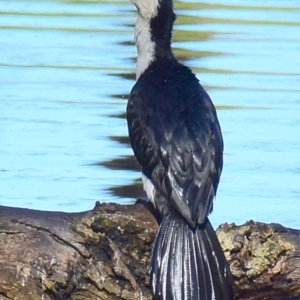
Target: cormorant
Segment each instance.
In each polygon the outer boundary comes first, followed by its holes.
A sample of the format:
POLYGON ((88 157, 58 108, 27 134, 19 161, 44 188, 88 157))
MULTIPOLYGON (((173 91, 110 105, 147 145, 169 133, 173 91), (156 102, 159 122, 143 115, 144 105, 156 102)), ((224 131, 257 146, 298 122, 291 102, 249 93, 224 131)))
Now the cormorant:
POLYGON ((231 275, 229 267, 208 216, 212 209, 223 165, 223 140, 215 108, 209 96, 190 69, 177 61, 171 50, 172 29, 175 18, 172 0, 131 0, 136 7, 138 14, 135 29, 135 36, 138 52, 136 77, 137 81, 132 89, 127 106, 127 118, 130 141, 136 158, 142 169, 142 178, 145 191, 155 208, 160 223, 160 227, 153 246, 151 257, 151 289, 155 300, 227 300, 232 299, 231 275))

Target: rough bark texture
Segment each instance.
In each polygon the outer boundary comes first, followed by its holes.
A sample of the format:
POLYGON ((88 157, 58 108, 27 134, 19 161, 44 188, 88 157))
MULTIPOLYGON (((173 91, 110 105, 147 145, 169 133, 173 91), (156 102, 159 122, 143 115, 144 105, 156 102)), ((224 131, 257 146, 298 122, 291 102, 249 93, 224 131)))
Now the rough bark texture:
MULTIPOLYGON (((148 286, 148 267, 152 243, 158 228, 154 218, 143 204, 132 205, 102 204, 87 212, 77 213, 48 212, 0 206, 0 299, 36 300, 59 299, 146 299, 152 299, 148 286)), ((235 281, 236 299, 286 299, 290 297, 300 298, 300 231, 285 228, 280 225, 249 222, 241 226, 224 224, 218 228, 217 232, 227 259, 228 258, 235 281)))
POLYGON ((246 299, 250 300, 263 299, 277 300, 293 298, 300 299, 300 231, 292 229, 286 228, 279 224, 267 224, 250 221, 241 226, 237 226, 234 224, 225 224, 220 226, 217 231, 223 250, 230 264, 231 270, 235 280, 236 299, 246 299))

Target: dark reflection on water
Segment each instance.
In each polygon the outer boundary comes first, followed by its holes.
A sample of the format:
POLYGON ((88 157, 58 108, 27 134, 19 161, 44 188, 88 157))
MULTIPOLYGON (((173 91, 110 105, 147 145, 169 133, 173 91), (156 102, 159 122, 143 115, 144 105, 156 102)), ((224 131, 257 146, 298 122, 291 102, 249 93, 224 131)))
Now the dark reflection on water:
POLYGON ((112 192, 116 197, 118 197, 125 198, 123 197, 135 199, 146 197, 146 195, 143 189, 141 180, 137 179, 136 182, 136 183, 124 186, 121 186, 111 187, 107 189, 112 192))
MULTIPOLYGON (((118 76, 123 79, 131 80, 135 80, 136 76, 135 73, 119 73, 118 76)), ((109 74, 112 76, 116 76, 116 74, 109 74)))
MULTIPOLYGON (((132 184, 116 186, 110 187, 106 189, 111 192, 115 197, 128 198, 137 199, 141 197, 145 197, 146 196, 142 186, 141 178, 136 178, 132 184)), ((96 164, 107 168, 111 170, 120 170, 135 171, 140 172, 140 167, 135 159, 133 155, 119 158, 108 161, 102 162, 96 164)), ((112 140, 121 140, 121 143, 127 143, 128 137, 117 137, 117 139, 111 137, 112 140)))
POLYGON ((115 114, 107 115, 107 117, 115 118, 126 119, 126 113, 124 112, 125 113, 115 114))
MULTIPOLYGON (((141 169, 136 160, 133 154, 125 156, 105 161, 94 163, 94 165, 98 165, 106 168, 111 170, 115 170, 134 171, 140 173, 141 169)), ((107 188, 115 197, 126 198, 130 198, 135 199, 146 196, 142 186, 141 178, 137 177, 133 184, 114 186, 107 188)), ((130 148, 130 142, 128 136, 109 136, 110 140, 117 142, 121 145, 125 145, 130 148)), ((112 74, 123 79, 127 79, 134 80, 136 75, 131 73, 127 74, 125 73, 123 74, 112 74)), ((106 115, 110 118, 116 118, 123 119, 126 125, 126 112, 124 111, 123 113, 106 115)), ((110 97, 117 99, 127 100, 130 94, 114 94, 110 97)), ((132 45, 132 43, 124 43, 124 45, 132 45)))
POLYGON ((136 171, 140 171, 140 167, 135 159, 133 155, 131 156, 127 156, 114 159, 109 161, 96 163, 96 165, 99 165, 104 166, 112 170, 123 170, 136 171))
POLYGON ((127 100, 129 96, 128 94, 112 94, 111 97, 114 98, 119 99, 123 99, 127 101, 127 100))
MULTIPOLYGON (((126 185, 114 186, 107 189, 116 197, 136 199, 140 197, 145 197, 145 193, 142 187, 141 177, 137 177, 133 184, 126 185)), ((123 156, 118 158, 107 161, 100 162, 96 164, 107 168, 111 170, 123 170, 141 172, 141 169, 135 158, 133 154, 131 155, 123 156)), ((128 136, 110 136, 109 138, 113 141, 117 142, 121 145, 125 145, 130 147, 130 142, 128 136)), ((118 115, 111 115, 108 117, 114 117, 124 119, 126 119, 126 115, 127 114, 123 113, 118 115)))
MULTIPOLYGON (((118 45, 129 46, 134 46, 135 45, 134 41, 124 41, 117 44, 120 44, 118 45)), ((135 61, 135 58, 134 59, 135 61)))
POLYGON ((129 146, 130 144, 129 137, 127 136, 110 136, 109 138, 113 141, 119 142, 121 144, 125 144, 129 146))
MULTIPOLYGON (((93 164, 104 167, 111 170, 121 170, 141 172, 141 169, 135 158, 132 153, 131 155, 124 156, 107 161, 100 162, 93 164)), ((137 177, 133 184, 116 186, 109 187, 108 189, 115 197, 128 198, 136 199, 141 197, 145 197, 145 193, 142 186, 141 178, 137 177)), ((117 142, 121 145, 125 145, 130 147, 130 142, 128 136, 109 136, 110 140, 117 142)), ((124 123, 126 124, 126 114, 124 111, 123 113, 106 115, 110 118, 115 118, 124 119, 124 123)), ((125 79, 135 79, 135 74, 121 74, 113 75, 125 79)), ((115 94, 111 97, 118 99, 123 99, 127 101, 129 94, 115 94)), ((132 43, 124 43, 125 46, 132 43)))

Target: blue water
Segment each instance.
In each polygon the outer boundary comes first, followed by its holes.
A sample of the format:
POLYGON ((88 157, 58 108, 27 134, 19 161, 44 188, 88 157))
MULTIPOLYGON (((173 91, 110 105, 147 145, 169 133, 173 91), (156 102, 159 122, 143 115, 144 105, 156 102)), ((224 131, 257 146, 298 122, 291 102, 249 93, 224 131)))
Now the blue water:
MULTIPOLYGON (((127 96, 133 84, 136 50, 133 44, 133 26, 135 19, 134 7, 127 1, 78 2, 74 1, 0 1, 0 204, 14 206, 48 210, 79 211, 91 209, 97 200, 124 203, 131 203, 134 197, 117 195, 112 188, 131 185, 140 177, 139 173, 128 168, 107 168, 102 163, 133 155, 127 143, 120 143, 112 137, 126 137, 127 129, 124 117, 115 117, 124 114, 127 96)), ((267 222, 277 222, 290 227, 299 228, 300 194, 300 42, 300 1, 265 1, 254 6, 252 1, 216 1, 203 1, 207 5, 190 8, 195 1, 176 2, 178 19, 174 29, 178 35, 174 42, 175 53, 194 70, 216 104, 225 142, 225 163, 212 219, 215 226, 223 222, 235 222, 240 224, 250 219, 267 222), (211 34, 209 38, 194 38, 200 32, 211 34), (184 30, 189 33, 183 39, 179 32, 184 30)))

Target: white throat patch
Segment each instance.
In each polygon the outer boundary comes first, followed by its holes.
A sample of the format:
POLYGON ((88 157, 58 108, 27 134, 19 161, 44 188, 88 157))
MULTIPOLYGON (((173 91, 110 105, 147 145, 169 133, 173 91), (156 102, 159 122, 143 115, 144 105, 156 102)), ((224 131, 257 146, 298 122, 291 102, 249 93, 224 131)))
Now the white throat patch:
POLYGON ((135 28, 135 39, 137 47, 138 54, 137 61, 136 74, 136 78, 137 80, 140 76, 148 67, 154 60, 155 56, 155 43, 151 40, 150 23, 150 19, 145 19, 138 15, 138 16, 135 28))

